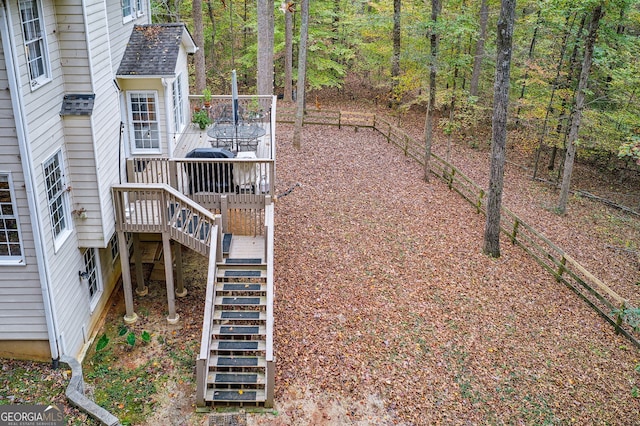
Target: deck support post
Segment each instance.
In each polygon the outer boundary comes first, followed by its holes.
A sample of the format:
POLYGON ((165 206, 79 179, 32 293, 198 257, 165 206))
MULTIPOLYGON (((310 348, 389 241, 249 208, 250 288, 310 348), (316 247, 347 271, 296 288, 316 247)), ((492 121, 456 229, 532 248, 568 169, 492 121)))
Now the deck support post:
POLYGON ((228 204, 228 200, 226 195, 221 195, 220 200, 220 210, 222 217, 222 232, 225 233, 229 233, 229 217, 228 204))
POLYGON ((169 324, 176 324, 179 319, 175 306, 175 293, 173 275, 173 264, 171 250, 171 240, 168 232, 162 232, 163 252, 165 271, 166 286, 168 306, 168 315, 167 320, 169 324))
POLYGON ((126 313, 124 317, 124 322, 127 324, 132 324, 136 322, 138 318, 137 314, 134 312, 133 301, 133 292, 132 288, 129 253, 125 233, 122 231, 117 231, 118 243, 121 264, 123 287, 125 302, 126 313))
POLYGON ((176 291, 176 296, 180 298, 187 296, 188 292, 186 288, 184 288, 183 274, 182 253, 182 245, 174 242, 173 244, 174 248, 174 252, 176 275, 176 282, 177 286, 176 291))
MULTIPOLYGON (((216 240, 215 245, 216 243, 216 262, 221 263, 223 260, 223 247, 222 249, 223 232, 222 215, 216 215, 215 219, 215 223, 217 228, 217 232, 215 236, 216 240)), ((213 246, 213 241, 211 241, 210 246, 213 246)), ((211 238, 214 239, 213 235, 211 238)))
POLYGON ((135 270, 137 287, 135 291, 138 296, 144 296, 148 294, 148 288, 145 284, 144 280, 144 276, 142 266, 142 253, 140 247, 140 241, 139 234, 134 233, 132 237, 133 241, 134 266, 135 270))

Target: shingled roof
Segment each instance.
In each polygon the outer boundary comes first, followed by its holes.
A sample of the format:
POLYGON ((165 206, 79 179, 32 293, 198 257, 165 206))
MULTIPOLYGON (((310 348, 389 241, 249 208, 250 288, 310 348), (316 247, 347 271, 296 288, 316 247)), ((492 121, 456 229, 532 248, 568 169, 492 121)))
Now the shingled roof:
POLYGON ((117 73, 117 77, 165 77, 174 75, 179 52, 181 44, 184 43, 188 53, 195 53, 196 47, 184 24, 153 24, 151 25, 135 25, 133 30, 117 73))

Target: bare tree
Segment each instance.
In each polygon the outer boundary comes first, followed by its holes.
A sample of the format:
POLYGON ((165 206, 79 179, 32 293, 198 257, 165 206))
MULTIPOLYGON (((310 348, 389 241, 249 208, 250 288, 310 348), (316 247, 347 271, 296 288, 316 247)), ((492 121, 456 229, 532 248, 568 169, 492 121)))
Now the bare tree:
POLYGON ((192 12, 194 24, 194 41, 198 48, 194 55, 195 77, 195 93, 202 93, 206 86, 206 69, 205 64, 204 41, 203 23, 202 4, 202 0, 193 0, 192 5, 192 12))
POLYGON ((576 142, 578 137, 578 133, 585 101, 585 92, 587 88, 588 80, 592 63, 592 58, 600 20, 603 15, 602 5, 598 5, 593 12, 585 45, 584 54, 580 76, 575 97, 575 101, 570 130, 568 135, 563 173, 563 177, 557 209, 558 213, 564 214, 566 210, 571 179, 576 151, 576 142))
POLYGON ((296 101, 296 110, 295 125, 293 137, 293 144, 294 148, 299 149, 301 144, 301 136, 305 102, 305 91, 306 69, 307 46, 309 19, 309 0, 302 0, 301 5, 301 18, 300 35, 298 59, 298 75, 296 101))
POLYGON ((482 0, 479 13, 480 21, 479 35, 477 40, 472 74, 470 84, 470 96, 477 97, 479 89, 479 82, 481 71, 482 63, 484 56, 484 46, 486 35, 489 11, 488 7, 487 0, 482 0))
POLYGON ((293 22, 294 2, 284 2, 281 10, 283 10, 285 17, 285 44, 284 85, 284 95, 283 100, 286 102, 292 102, 292 92, 293 90, 292 83, 293 51, 293 22))
POLYGON ((431 23, 432 27, 429 35, 430 41, 430 65, 429 88, 429 97, 426 114, 425 123, 425 151, 424 174, 423 178, 427 182, 429 181, 431 149, 433 138, 433 112, 435 109, 437 65, 436 67, 439 36, 436 26, 437 21, 441 8, 442 4, 441 0, 431 0, 431 23))
POLYGON ((490 178, 488 191, 483 252, 495 258, 500 256, 500 246, 499 242, 500 232, 501 203, 502 197, 504 173, 504 166, 506 157, 507 118, 509 96, 512 43, 515 15, 516 0, 502 0, 500 16, 498 21, 497 42, 497 54, 494 90, 494 106, 492 122, 492 132, 490 178))
POLYGON ((274 40, 274 0, 257 0, 258 47, 257 70, 258 68, 257 85, 257 91, 258 95, 273 95, 273 89, 274 40))
POLYGON ((396 92, 399 84, 400 68, 401 38, 401 0, 394 0, 393 29, 393 51, 391 69, 391 93, 390 106, 393 106, 397 105, 398 94, 396 92))

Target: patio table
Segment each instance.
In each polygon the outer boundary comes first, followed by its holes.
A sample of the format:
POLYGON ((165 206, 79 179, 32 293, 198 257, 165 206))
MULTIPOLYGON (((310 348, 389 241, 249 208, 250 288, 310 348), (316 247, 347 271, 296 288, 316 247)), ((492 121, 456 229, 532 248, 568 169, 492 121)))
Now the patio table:
POLYGON ((207 135, 213 139, 216 147, 220 147, 221 143, 223 147, 228 147, 235 152, 241 151, 242 147, 250 146, 250 144, 266 134, 266 130, 258 124, 244 122, 237 125, 230 123, 216 123, 207 130, 207 135))

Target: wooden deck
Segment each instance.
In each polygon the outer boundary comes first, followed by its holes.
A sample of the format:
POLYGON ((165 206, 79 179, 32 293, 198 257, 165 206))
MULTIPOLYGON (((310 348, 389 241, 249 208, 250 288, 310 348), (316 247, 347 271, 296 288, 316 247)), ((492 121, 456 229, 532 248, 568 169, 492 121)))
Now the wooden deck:
MULTIPOLYGON (((196 148, 208 148, 215 147, 214 140, 206 134, 206 130, 202 130, 196 125, 192 123, 187 128, 178 141, 174 149, 174 158, 185 158, 186 154, 196 148)), ((272 150, 271 142, 275 140, 275 135, 272 134, 269 123, 264 123, 266 134, 258 139, 257 150, 255 152, 257 158, 263 158, 270 159, 272 150)))

